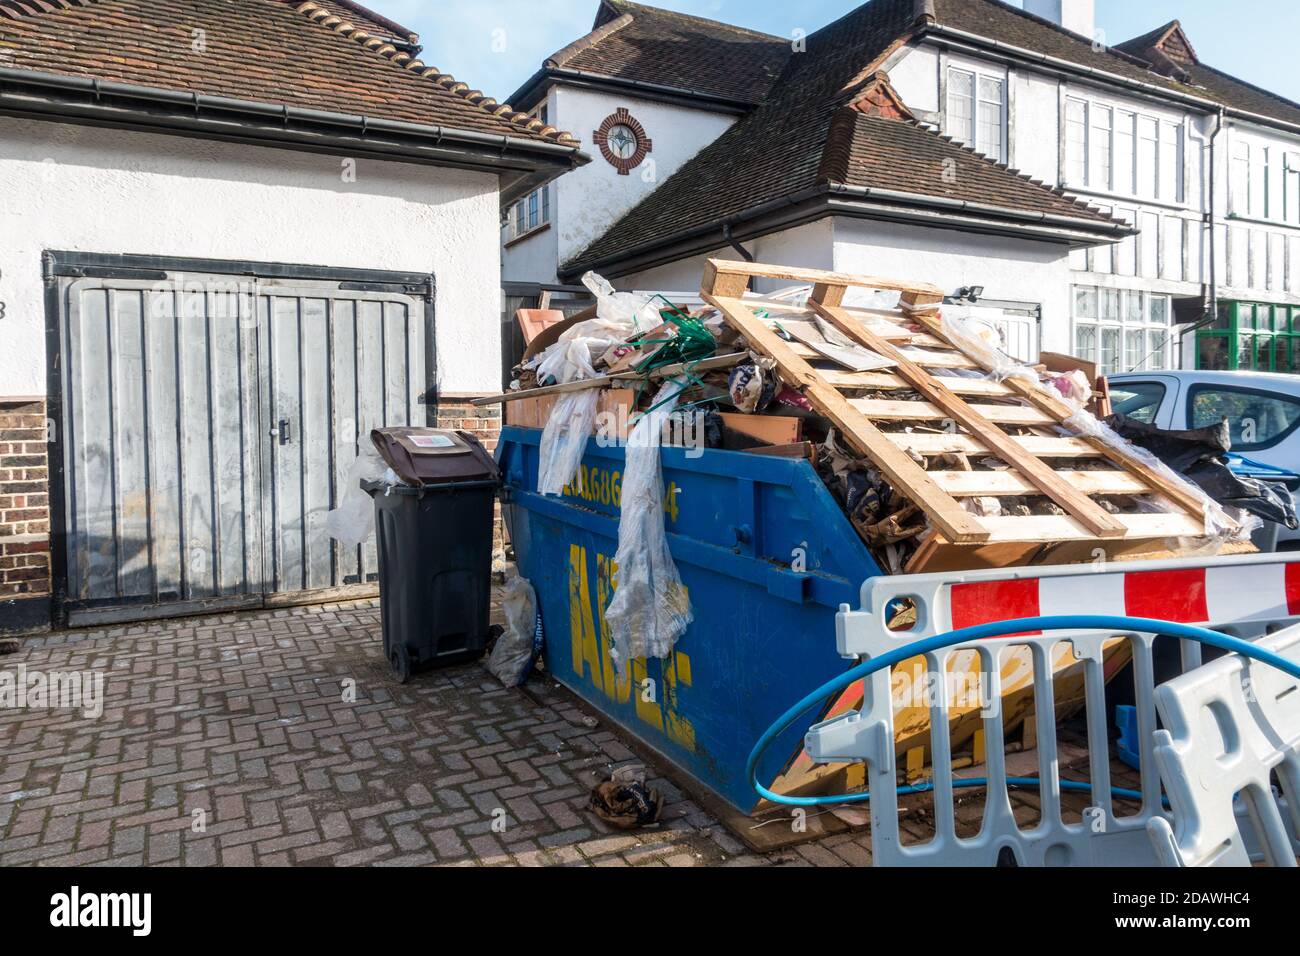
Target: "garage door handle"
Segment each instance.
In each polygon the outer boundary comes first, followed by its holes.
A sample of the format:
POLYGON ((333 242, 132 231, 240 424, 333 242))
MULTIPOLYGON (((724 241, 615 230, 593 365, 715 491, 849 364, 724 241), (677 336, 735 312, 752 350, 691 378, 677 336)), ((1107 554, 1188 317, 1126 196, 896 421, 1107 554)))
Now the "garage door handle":
POLYGON ((273 437, 278 437, 280 446, 286 444, 291 440, 291 422, 286 419, 281 419, 276 428, 272 428, 268 433, 273 437))

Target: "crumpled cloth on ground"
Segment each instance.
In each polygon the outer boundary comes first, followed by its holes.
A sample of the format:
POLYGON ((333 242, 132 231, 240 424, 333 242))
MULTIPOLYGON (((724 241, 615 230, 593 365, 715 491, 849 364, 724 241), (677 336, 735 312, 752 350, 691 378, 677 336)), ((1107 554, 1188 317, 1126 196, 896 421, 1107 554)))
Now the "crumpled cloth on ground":
POLYGON ((613 827, 626 830, 650 825, 658 821, 664 802, 659 790, 646 786, 644 766, 634 765, 616 769, 609 779, 597 785, 590 793, 588 807, 601 819, 613 827))

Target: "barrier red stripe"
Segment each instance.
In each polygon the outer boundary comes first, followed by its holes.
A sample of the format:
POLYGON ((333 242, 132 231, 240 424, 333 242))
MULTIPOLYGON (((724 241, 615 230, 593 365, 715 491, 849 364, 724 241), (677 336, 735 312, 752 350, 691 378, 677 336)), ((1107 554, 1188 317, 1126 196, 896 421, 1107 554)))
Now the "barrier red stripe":
POLYGON ((1300 563, 1286 563, 1285 568, 1285 596, 1289 614, 1300 614, 1300 563))
MULTIPOLYGON (((993 622, 1040 616, 1039 579, 1026 579, 955 584, 951 589, 951 608, 952 630, 993 622)), ((1040 631, 1034 631, 1012 636, 1040 635, 1040 631)))
POLYGON ((1180 623, 1203 623, 1209 620, 1206 592, 1206 569, 1195 569, 1136 572, 1126 573, 1124 583, 1125 613, 1130 616, 1150 618, 1180 623))

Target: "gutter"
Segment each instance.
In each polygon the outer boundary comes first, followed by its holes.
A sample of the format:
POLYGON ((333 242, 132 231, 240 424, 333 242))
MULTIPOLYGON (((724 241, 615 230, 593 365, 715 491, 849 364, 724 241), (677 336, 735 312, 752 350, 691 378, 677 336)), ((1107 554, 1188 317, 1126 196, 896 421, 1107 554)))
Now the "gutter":
POLYGON ((1085 222, 1066 216, 1043 212, 1032 212, 990 204, 910 193, 872 187, 863 187, 835 183, 829 185, 829 190, 835 193, 870 199, 876 198, 913 205, 965 212, 1030 223, 1040 223, 1067 226, 1084 231, 1094 231, 1115 236, 1115 241, 1138 233, 1138 229, 1119 222, 1108 224, 1085 222))
POLYGON ((969 47, 1000 51, 1010 57, 1041 63, 1055 70, 1090 78, 1109 84, 1139 90, 1154 98, 1177 101, 1211 114, 1221 112, 1264 125, 1300 133, 1300 124, 1290 122, 1227 106, 1218 101, 1185 93, 1156 84, 1138 80, 1045 54, 936 23, 927 23, 921 29, 922 34, 932 34, 964 42, 969 47))
POLYGON ((1057 242, 1116 242, 1138 230, 1120 222, 1098 228, 1067 217, 1045 213, 1031 213, 992 205, 840 184, 819 184, 727 217, 723 221, 694 227, 662 240, 651 240, 617 254, 560 269, 561 279, 592 269, 614 277, 734 243, 736 227, 753 224, 743 238, 756 238, 780 228, 815 220, 830 215, 918 223, 934 227, 1017 236, 1029 236, 1057 242))
MULTIPOLYGON (((118 98, 161 107, 196 126, 207 120, 212 123, 223 121, 214 113, 261 119, 287 133, 297 126, 333 127, 364 139, 374 133, 390 133, 432 143, 436 147, 446 144, 483 151, 483 165, 529 169, 538 162, 548 165, 566 161, 565 165, 578 166, 591 160, 578 147, 552 142, 424 124, 172 90, 4 67, 0 67, 0 105, 7 105, 23 92, 54 91, 90 101, 86 106, 109 113, 136 112, 129 107, 115 107, 102 101, 106 98, 118 98)), ((61 104, 37 97, 26 112, 61 112, 61 104)), ((142 114, 159 120, 157 114, 142 114)))

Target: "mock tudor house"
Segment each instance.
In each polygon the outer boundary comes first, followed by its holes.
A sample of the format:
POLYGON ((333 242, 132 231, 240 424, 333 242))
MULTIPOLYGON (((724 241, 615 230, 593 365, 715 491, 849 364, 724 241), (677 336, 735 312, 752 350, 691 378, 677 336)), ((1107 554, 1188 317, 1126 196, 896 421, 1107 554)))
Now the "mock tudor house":
POLYGON ((1011 351, 1028 360, 1043 351, 1072 353, 1110 371, 1177 366, 1292 371, 1300 356, 1300 106, 1203 64, 1177 21, 1112 46, 1095 27, 1092 0, 1025 0, 1023 10, 994 0, 871 0, 817 32, 779 38, 620 0, 600 0, 593 31, 549 58, 510 102, 589 141, 594 161, 515 205, 502 233, 505 287, 522 301, 535 289, 566 290, 589 268, 627 289, 694 290, 708 255, 925 280, 997 312, 1011 351))
POLYGON ((220 608, 255 607, 375 592, 375 549, 338 546, 323 529, 369 427, 382 424, 445 424, 491 431, 464 399, 497 391, 501 215, 515 202, 588 158, 571 136, 479 93, 421 60, 418 38, 409 29, 348 0, 0 0, 0 629, 126 620, 220 608))

